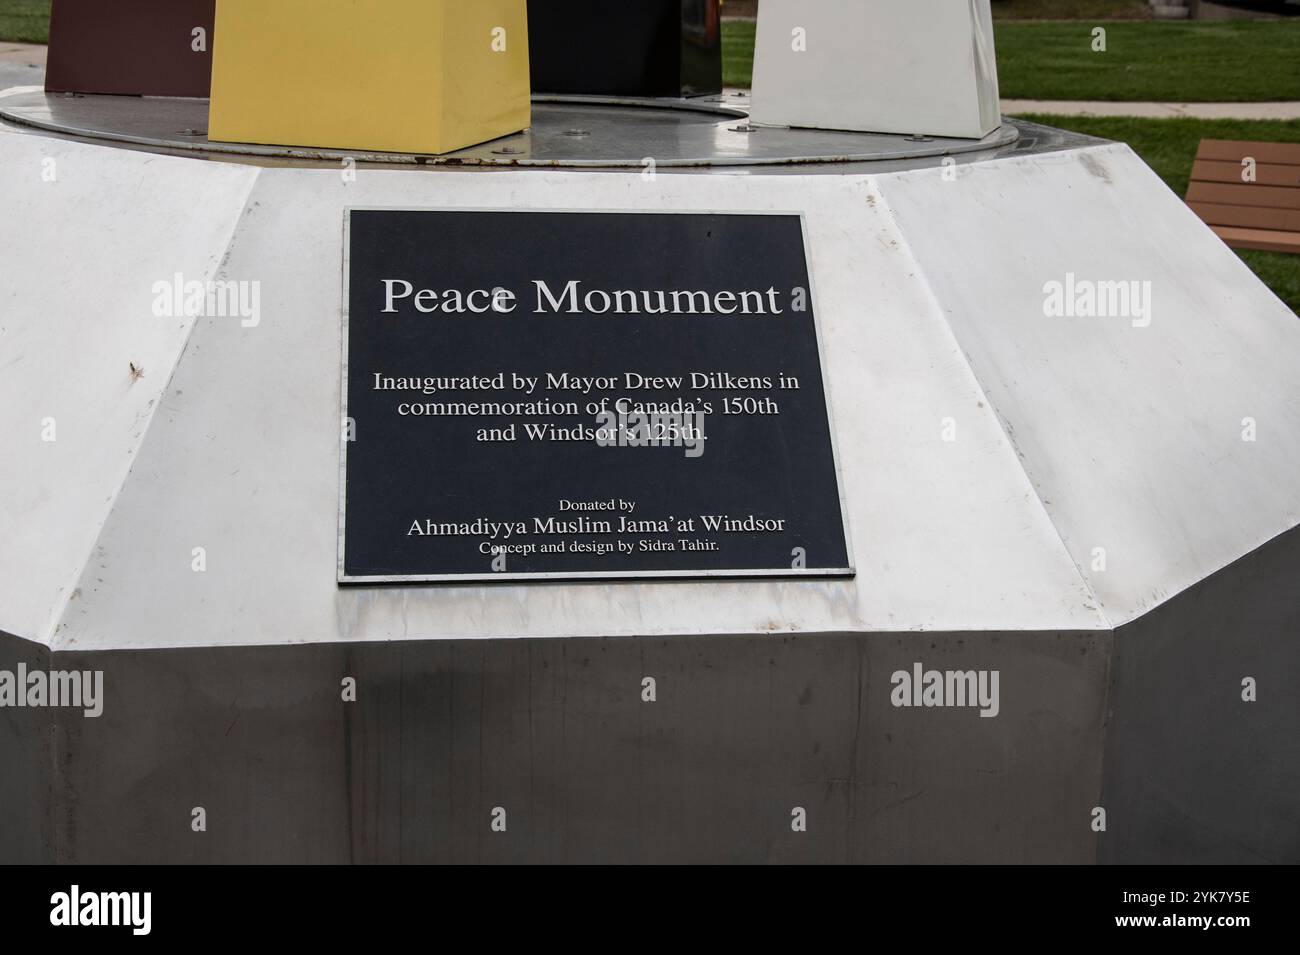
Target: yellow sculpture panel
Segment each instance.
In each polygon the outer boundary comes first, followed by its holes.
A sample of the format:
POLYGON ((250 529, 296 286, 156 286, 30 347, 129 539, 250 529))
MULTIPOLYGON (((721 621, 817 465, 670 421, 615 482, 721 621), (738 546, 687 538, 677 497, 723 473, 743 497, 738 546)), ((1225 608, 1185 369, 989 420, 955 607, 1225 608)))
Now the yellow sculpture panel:
POLYGON ((345 149, 430 153, 449 152, 520 131, 531 124, 526 0, 218 0, 214 36, 212 92, 209 120, 210 140, 345 149))

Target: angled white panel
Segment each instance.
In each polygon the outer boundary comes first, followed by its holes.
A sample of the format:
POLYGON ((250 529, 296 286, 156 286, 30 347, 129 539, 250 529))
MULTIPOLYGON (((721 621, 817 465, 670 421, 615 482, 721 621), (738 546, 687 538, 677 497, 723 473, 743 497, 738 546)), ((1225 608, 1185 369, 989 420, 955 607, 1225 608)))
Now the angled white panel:
POLYGON ((209 165, 10 132, 0 134, 0 431, 6 444, 0 455, 0 629, 31 639, 47 640, 66 600, 70 600, 116 493, 128 471, 191 326, 190 318, 155 316, 153 283, 171 280, 176 272, 200 280, 216 269, 257 171, 246 167, 209 165), (45 441, 52 420, 54 441, 45 441))
POLYGON ((882 177, 881 189, 974 370, 1004 421, 1034 486, 1110 620, 1119 626, 1297 524, 1300 512, 1300 322, 1126 145, 1108 145, 960 167, 955 181, 947 181, 938 169, 882 177), (1150 283, 1150 321, 1138 313, 1110 318, 1045 315, 1048 282, 1068 286, 1072 274, 1077 305, 1087 281, 1150 283), (1255 421, 1257 440, 1243 440, 1246 418, 1255 421), (1095 548, 1105 548, 1106 570, 1094 569, 1095 548))
POLYGON ((1106 625, 1039 502, 871 180, 860 177, 661 176, 651 184, 638 175, 600 173, 364 171, 349 185, 334 171, 267 169, 257 183, 221 275, 262 282, 262 322, 255 328, 201 319, 98 544, 97 560, 65 618, 59 647, 161 646, 381 639, 883 630, 1101 628, 1106 625), (755 581, 341 588, 335 583, 343 210, 347 205, 446 208, 568 208, 804 211, 857 576, 856 580, 755 581), (206 547, 207 571, 192 572, 190 553, 206 547), (944 418, 953 418, 961 440, 943 441, 944 418))

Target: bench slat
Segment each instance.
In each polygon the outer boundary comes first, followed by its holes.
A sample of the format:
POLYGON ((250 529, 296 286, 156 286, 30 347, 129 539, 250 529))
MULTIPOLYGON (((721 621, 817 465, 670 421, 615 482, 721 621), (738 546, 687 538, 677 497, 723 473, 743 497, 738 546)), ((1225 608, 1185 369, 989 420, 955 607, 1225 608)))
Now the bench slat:
POLYGON ((1273 230, 1300 233, 1300 210, 1294 210, 1194 202, 1188 202, 1191 207, 1203 221, 1211 225, 1234 226, 1255 229, 1273 230))
POLYGON ((1225 226, 1211 226, 1212 230, 1230 247, 1242 249, 1252 249, 1293 253, 1300 253, 1300 234, 1267 230, 1247 229, 1225 226))
MULTIPOLYGON (((1240 163, 1211 160, 1196 160, 1190 178, 1195 181, 1228 182, 1250 184, 1243 183, 1242 176, 1243 169, 1240 163)), ((1262 163, 1258 163, 1256 170, 1256 184, 1277 186, 1300 189, 1300 166, 1290 166, 1262 163)))
POLYGON ((1258 163, 1266 163, 1288 165, 1300 165, 1300 143, 1273 143, 1206 139, 1201 142, 1196 158, 1208 160, 1230 161, 1239 165, 1244 157, 1253 157, 1258 163))
POLYGON ((1191 182, 1187 194, 1187 202, 1201 202, 1230 205, 1291 209, 1300 209, 1300 191, 1281 187, 1242 183, 1191 182))

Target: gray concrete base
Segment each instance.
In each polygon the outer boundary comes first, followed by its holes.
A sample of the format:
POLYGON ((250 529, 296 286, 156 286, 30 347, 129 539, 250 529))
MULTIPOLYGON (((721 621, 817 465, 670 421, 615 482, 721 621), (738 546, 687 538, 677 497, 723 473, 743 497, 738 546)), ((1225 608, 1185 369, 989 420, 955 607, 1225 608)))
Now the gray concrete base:
MULTIPOLYGON (((53 667, 105 670, 105 715, 94 720, 66 711, 3 710, 6 765, 22 752, 43 784, 6 794, 5 818, 48 826, 39 851, 27 823, 0 836, 0 858, 73 862, 439 862, 1092 861, 1097 850, 1087 821, 1099 789, 1108 637, 1079 634, 945 634, 517 640, 55 654, 53 667), (973 709, 893 709, 889 674, 919 661, 936 668, 1001 668, 1002 713, 989 720, 973 709), (343 703, 339 684, 346 675, 357 679, 358 702, 343 703), (191 832, 191 810, 206 809, 208 832, 191 832), (640 699, 645 676, 657 680, 655 703, 640 699), (807 811, 807 832, 790 829, 796 806, 807 811), (490 830, 495 807, 506 809, 507 831, 490 830)), ((6 640, 3 665, 28 645, 6 640)))
POLYGON ((1300 785, 1300 710, 1293 703, 1300 662, 1300 606, 1289 583, 1300 564, 1300 535, 1291 532, 1117 633, 946 633, 410 642, 56 654, 12 637, 0 638, 0 665, 105 670, 106 704, 98 720, 67 710, 0 709, 1 860, 88 862, 1300 862, 1294 795, 1300 785), (930 669, 999 669, 1001 710, 994 719, 969 708, 895 708, 889 675, 918 661, 930 669), (1241 702, 1240 679, 1258 676, 1259 702, 1241 702), (191 831, 193 808, 206 809, 207 832, 191 831), (357 702, 340 699, 346 676, 357 680, 357 702), (1092 831, 1094 807, 1107 810, 1107 831, 1092 831), (791 831, 796 807, 807 811, 807 832, 791 831), (656 679, 656 701, 642 701, 643 678, 656 679), (505 809, 506 832, 490 828, 496 808, 505 809))
POLYGON ((1104 802, 1110 809, 1110 830, 1099 845, 1101 861, 1132 863, 1295 863, 1300 860, 1300 644, 1300 597, 1295 582, 1300 571, 1300 533, 1292 530, 1116 632, 1107 730, 1104 802), (1258 701, 1243 701, 1243 679, 1256 680, 1258 701))

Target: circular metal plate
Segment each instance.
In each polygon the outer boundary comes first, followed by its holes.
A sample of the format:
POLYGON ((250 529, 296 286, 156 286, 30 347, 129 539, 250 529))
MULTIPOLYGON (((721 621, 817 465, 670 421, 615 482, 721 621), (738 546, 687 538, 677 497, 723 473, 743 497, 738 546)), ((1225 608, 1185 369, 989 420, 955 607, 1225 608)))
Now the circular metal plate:
POLYGON ((685 100, 643 100, 582 97, 539 97, 534 100, 531 130, 442 156, 401 153, 211 142, 207 137, 207 100, 44 93, 40 89, 16 88, 0 93, 0 116, 12 122, 69 135, 162 149, 300 160, 354 160, 358 162, 440 165, 643 168, 651 159, 656 167, 747 166, 855 162, 926 158, 995 149, 1016 141, 1019 133, 1007 123, 982 140, 919 137, 749 125, 745 94, 685 100))

